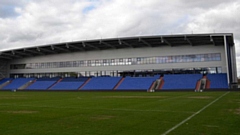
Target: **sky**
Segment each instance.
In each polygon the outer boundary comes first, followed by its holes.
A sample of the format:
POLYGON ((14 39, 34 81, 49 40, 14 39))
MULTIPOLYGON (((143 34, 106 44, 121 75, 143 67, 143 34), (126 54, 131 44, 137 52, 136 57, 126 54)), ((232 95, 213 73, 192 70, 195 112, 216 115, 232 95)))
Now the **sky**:
POLYGON ((16 48, 49 44, 54 43, 105 38, 111 38, 133 36, 162 35, 179 34, 223 33, 233 33, 234 35, 236 48, 238 72, 238 76, 240 76, 240 5, 240 0, 169 0, 170 1, 162 0, 0 0, 0 51, 16 48))

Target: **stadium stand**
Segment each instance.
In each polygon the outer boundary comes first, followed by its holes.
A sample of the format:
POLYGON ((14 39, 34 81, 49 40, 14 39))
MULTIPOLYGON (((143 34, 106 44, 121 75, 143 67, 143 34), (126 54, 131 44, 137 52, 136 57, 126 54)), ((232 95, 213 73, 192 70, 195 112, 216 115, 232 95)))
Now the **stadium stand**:
POLYGON ((82 88, 80 89, 83 90, 112 90, 117 84, 121 79, 121 77, 94 77, 82 88))
POLYGON ((154 81, 158 78, 160 77, 158 76, 154 77, 126 77, 123 81, 119 86, 117 89, 118 90, 148 90, 154 81))
POLYGON ((227 75, 226 73, 221 73, 223 74, 209 74, 208 73, 207 78, 210 82, 210 89, 219 88, 228 88, 227 75))
POLYGON ((56 77, 57 78, 49 78, 43 77, 45 78, 41 78, 37 79, 37 81, 25 89, 30 90, 46 90, 58 81, 60 78, 56 77))
POLYGON ((64 78, 59 82, 51 88, 49 89, 54 90, 78 90, 81 85, 82 87, 82 84, 89 78, 85 77, 79 78, 74 78, 70 77, 68 78, 64 78))
POLYGON ((1 89, 7 85, 10 84, 10 83, 12 79, 13 78, 4 78, 0 80, 0 89, 1 89))
POLYGON ((197 81, 201 79, 202 77, 202 75, 200 74, 172 74, 168 75, 164 75, 163 80, 164 80, 164 84, 162 88, 163 90, 166 89, 164 90, 179 89, 195 89, 197 81))
POLYGON ((1 89, 6 89, 4 90, 8 89, 12 90, 17 89, 28 82, 35 79, 36 78, 19 78, 12 80, 12 82, 6 86, 1 89))
POLYGON ((4 78, 0 80, 0 85, 10 80, 13 80, 10 78, 4 78))
MULTIPOLYGON (((160 75, 157 75, 153 77, 130 77, 128 76, 124 78, 120 77, 111 77, 107 76, 101 77, 94 77, 90 78, 86 77, 75 78, 73 77, 69 77, 61 79, 59 77, 51 78, 45 77, 35 80, 35 78, 20 78, 14 79, 8 78, 4 78, 0 80, 0 88, 4 90, 9 90, 18 89, 31 81, 33 81, 31 85, 26 88, 28 90, 80 90, 78 89, 85 90, 141 90, 148 90, 156 79, 160 78, 160 75)), ((167 74, 163 76, 164 83, 162 87, 163 90, 186 89, 195 89, 197 82, 202 78, 202 74, 167 74)), ((226 72, 221 74, 207 74, 207 78, 210 82, 210 89, 228 88, 227 77, 226 72)))

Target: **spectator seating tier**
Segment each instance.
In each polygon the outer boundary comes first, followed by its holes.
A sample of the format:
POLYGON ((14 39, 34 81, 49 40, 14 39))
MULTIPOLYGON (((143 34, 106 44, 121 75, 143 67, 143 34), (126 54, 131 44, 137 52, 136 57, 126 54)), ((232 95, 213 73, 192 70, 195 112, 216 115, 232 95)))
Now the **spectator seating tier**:
POLYGON ((10 78, 4 78, 0 80, 0 85, 10 80, 13 80, 10 78))
POLYGON ((156 77, 126 77, 122 83, 121 83, 117 89, 118 90, 148 90, 151 86, 154 81, 158 78, 160 77, 158 76, 156 77))
POLYGON ((37 81, 33 83, 33 84, 26 88, 28 90, 46 90, 55 83, 57 82, 55 81, 37 81))
POLYGON ((78 90, 79 87, 88 79, 87 77, 83 77, 79 78, 67 77, 69 78, 64 78, 60 81, 62 82, 59 82, 50 89, 52 90, 78 90))
POLYGON ((207 77, 210 82, 210 89, 213 88, 228 88, 227 74, 225 73, 221 74, 208 74, 207 77))
POLYGON ((111 90, 116 86, 119 81, 120 81, 121 77, 94 77, 82 88, 80 89, 83 90, 111 90))
POLYGON ((17 79, 13 79, 11 83, 4 87, 3 89, 9 89, 14 90, 12 89, 17 89, 25 84, 30 81, 36 79, 34 78, 15 78, 17 79))
POLYGON ((33 83, 33 84, 26 88, 28 90, 46 90, 60 79, 59 77, 47 78, 49 77, 45 77, 37 79, 37 81, 33 83))
POLYGON ((163 89, 169 90, 178 89, 195 89, 198 79, 199 81, 202 77, 202 75, 200 74, 171 74, 169 75, 164 75, 163 80, 164 80, 164 84, 162 88, 163 89))
POLYGON ((73 77, 65 77, 67 78, 63 78, 61 82, 84 82, 89 78, 87 77, 81 77, 77 78, 73 77))

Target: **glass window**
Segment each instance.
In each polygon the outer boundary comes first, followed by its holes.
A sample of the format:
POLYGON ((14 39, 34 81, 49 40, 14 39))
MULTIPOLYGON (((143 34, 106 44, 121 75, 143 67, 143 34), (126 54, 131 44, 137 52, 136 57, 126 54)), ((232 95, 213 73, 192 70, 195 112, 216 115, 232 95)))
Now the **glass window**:
POLYGON ((216 72, 216 67, 211 67, 209 68, 208 69, 208 73, 213 74, 217 73, 216 72))
POLYGON ((73 67, 77 67, 77 62, 75 61, 73 61, 73 67))
POLYGON ((139 57, 138 56, 137 61, 141 61, 141 58, 139 57))
POLYGON ((91 66, 91 60, 88 60, 87 62, 87 66, 91 66))
POLYGON ((222 73, 222 68, 220 67, 217 68, 218 73, 222 73))
POLYGON ((217 61, 220 61, 221 59, 221 57, 220 52, 219 54, 215 54, 217 55, 215 56, 217 61))
POLYGON ((100 66, 99 61, 100 60, 96 60, 95 63, 96 66, 100 66))
POLYGON ((111 64, 109 65, 116 65, 115 60, 116 59, 111 59, 111 64))
POLYGON ((103 62, 103 66, 108 66, 109 64, 107 59, 104 59, 103 62))
POLYGON ((82 66, 80 67, 87 66, 103 66, 122 65, 127 65, 146 64, 157 64, 172 63, 191 62, 195 62, 214 61, 220 61, 221 59, 221 53, 210 53, 208 54, 204 54, 188 55, 184 55, 164 56, 144 57, 125 58, 107 59, 85 60, 77 61, 48 62, 38 63, 18 64, 12 64, 10 65, 10 69, 29 69, 33 68, 37 69, 44 68, 54 68, 73 67, 77 67, 82 66))
POLYGON ((119 62, 123 62, 123 58, 121 58, 120 57, 119 62))

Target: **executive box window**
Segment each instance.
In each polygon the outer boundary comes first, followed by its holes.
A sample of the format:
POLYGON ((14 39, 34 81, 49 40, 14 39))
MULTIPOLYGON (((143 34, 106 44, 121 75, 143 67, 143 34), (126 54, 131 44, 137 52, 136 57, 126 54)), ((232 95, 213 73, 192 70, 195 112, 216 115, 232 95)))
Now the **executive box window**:
POLYGON ((201 54, 183 55, 165 56, 161 56, 141 57, 124 58, 106 59, 86 60, 75 61, 71 61, 51 62, 34 63, 20 64, 12 64, 10 65, 10 69, 34 69, 53 68, 57 68, 76 67, 86 67, 105 66, 110 66, 127 65, 131 65, 150 64, 156 64, 175 63, 180 63, 199 62, 217 61, 221 61, 221 54, 219 53, 210 53, 208 54, 201 54))
POLYGON ((96 66, 101 66, 100 61, 101 60, 96 60, 95 62, 96 66))
POLYGON ((87 62, 87 66, 91 66, 91 60, 88 60, 87 62))
POLYGON ((13 64, 15 65, 10 65, 10 68, 17 69, 25 69, 26 68, 26 64, 13 64))

